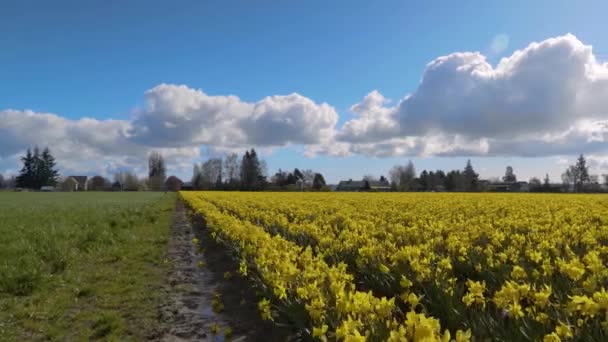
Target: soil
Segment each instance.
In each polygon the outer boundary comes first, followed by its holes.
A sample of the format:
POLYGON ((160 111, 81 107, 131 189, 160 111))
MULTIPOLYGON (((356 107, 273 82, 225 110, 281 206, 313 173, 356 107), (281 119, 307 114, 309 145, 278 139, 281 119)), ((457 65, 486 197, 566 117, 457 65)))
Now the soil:
POLYGON ((222 247, 216 244, 205 227, 204 219, 196 218, 192 222, 181 200, 177 202, 167 257, 170 264, 165 289, 165 300, 160 310, 162 326, 154 340, 163 341, 280 341, 291 340, 287 331, 261 319, 257 307, 257 300, 254 290, 246 279, 239 276, 238 267, 222 247), (226 277, 224 272, 230 272, 230 276, 226 277), (196 236, 198 243, 192 243, 196 236))

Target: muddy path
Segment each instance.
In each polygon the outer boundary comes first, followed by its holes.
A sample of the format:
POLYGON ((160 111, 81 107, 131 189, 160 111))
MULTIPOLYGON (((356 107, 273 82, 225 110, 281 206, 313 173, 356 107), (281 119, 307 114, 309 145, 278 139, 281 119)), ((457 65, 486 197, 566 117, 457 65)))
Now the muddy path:
POLYGON ((238 267, 220 246, 213 241, 200 218, 191 221, 182 202, 177 200, 167 258, 170 265, 167 276, 167 283, 164 289, 165 300, 160 311, 163 332, 154 340, 165 341, 280 341, 291 340, 286 331, 260 318, 257 307, 257 301, 254 291, 245 279, 238 275, 238 267), (192 243, 195 237, 199 243, 192 243))

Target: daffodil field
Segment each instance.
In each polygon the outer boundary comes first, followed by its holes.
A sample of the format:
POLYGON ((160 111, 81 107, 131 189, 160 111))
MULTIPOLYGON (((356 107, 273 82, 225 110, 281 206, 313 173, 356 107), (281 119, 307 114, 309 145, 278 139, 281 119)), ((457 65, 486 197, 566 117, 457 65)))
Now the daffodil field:
POLYGON ((317 340, 382 341, 452 341, 485 340, 604 341, 608 339, 608 271, 605 266, 608 259, 608 195, 403 193, 270 193, 182 192, 181 196, 195 214, 203 217, 211 235, 238 261, 240 274, 249 278, 260 294, 259 310, 265 319, 287 321, 308 336, 317 340))

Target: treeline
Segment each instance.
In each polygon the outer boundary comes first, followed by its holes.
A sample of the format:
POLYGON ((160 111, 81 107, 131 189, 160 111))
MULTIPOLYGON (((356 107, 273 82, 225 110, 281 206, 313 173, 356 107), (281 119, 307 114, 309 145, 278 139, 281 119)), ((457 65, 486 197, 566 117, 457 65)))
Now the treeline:
POLYGON ((317 190, 328 190, 323 175, 309 170, 300 171, 297 167, 293 172, 285 172, 280 169, 269 178, 266 162, 259 157, 255 149, 247 150, 240 159, 236 153, 229 154, 223 158, 212 158, 200 164, 194 164, 191 182, 193 190, 220 190, 229 191, 233 190, 248 191, 317 190))
POLYGON ((591 175, 585 157, 581 153, 575 164, 569 166, 561 176, 561 183, 552 183, 547 173, 542 181, 537 177, 533 177, 527 182, 518 180, 513 168, 507 165, 504 176, 500 179, 496 178, 481 180, 475 171, 470 160, 468 160, 463 170, 453 170, 446 172, 442 170, 429 171, 424 170, 417 176, 414 164, 410 161, 405 165, 394 166, 389 172, 391 191, 518 191, 541 192, 608 192, 608 174, 601 175, 591 175))
POLYGON ((446 172, 442 170, 431 171, 423 170, 417 178, 414 164, 410 161, 404 166, 399 165, 395 166, 390 170, 389 175, 391 187, 392 191, 477 191, 481 190, 479 175, 475 172, 470 160, 468 160, 463 170, 453 170, 446 172))

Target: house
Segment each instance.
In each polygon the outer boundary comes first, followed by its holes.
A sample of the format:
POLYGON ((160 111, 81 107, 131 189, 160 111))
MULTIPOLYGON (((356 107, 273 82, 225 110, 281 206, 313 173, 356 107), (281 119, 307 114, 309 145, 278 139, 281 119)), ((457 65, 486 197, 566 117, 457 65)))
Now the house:
POLYGON ((87 181, 88 177, 86 176, 68 176, 64 181, 62 187, 64 191, 86 191, 87 189, 87 181))
POLYGON ((488 191, 501 192, 526 192, 530 191, 528 182, 522 181, 517 182, 493 182, 495 183, 489 182, 482 184, 488 191))
POLYGON ((340 181, 336 188, 336 191, 390 191, 390 184, 387 180, 375 181, 368 181, 364 180, 358 181, 353 181, 351 178, 347 181, 340 181))

